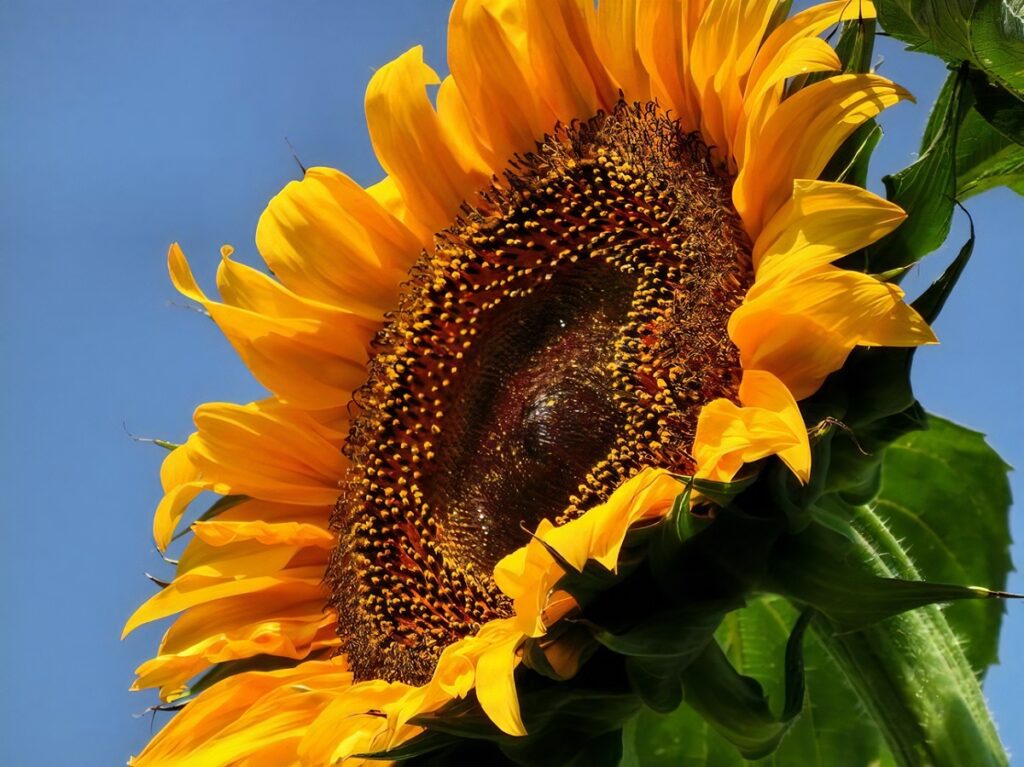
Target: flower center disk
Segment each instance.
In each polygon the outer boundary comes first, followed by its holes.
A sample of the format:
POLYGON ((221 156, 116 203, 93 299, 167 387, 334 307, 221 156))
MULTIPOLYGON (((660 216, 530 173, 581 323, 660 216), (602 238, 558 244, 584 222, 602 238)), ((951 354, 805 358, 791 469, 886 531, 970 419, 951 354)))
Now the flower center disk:
POLYGON ((530 154, 516 159, 504 178, 465 206, 459 218, 416 263, 398 307, 376 340, 367 383, 356 395, 357 408, 345 450, 352 464, 334 515, 339 541, 329 572, 343 647, 357 676, 420 684, 428 680, 441 649, 512 609, 490 579, 498 559, 522 545, 542 518, 566 522, 608 498, 617 487, 647 465, 690 474, 695 467, 690 453, 701 406, 718 397, 736 398, 741 372, 737 351, 727 337, 727 322, 752 281, 749 243, 731 203, 731 178, 715 167, 698 135, 686 133, 653 105, 619 105, 612 113, 557 129, 530 154))

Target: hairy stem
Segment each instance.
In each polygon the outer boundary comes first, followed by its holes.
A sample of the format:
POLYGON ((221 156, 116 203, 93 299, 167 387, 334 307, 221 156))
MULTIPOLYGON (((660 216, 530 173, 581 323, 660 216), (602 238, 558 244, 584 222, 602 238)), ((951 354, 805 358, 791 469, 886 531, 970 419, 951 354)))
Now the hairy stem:
MULTIPOLYGON (((959 641, 937 606, 911 611, 857 632, 835 633, 821 624, 815 630, 829 654, 841 669, 880 730, 900 767, 959 767, 970 764, 980 767, 1005 767, 1009 763, 990 716, 980 686, 961 649, 959 641)), ((884 577, 921 578, 906 552, 871 507, 859 507, 851 523, 847 514, 824 511, 820 519, 851 539, 862 556, 884 577)))

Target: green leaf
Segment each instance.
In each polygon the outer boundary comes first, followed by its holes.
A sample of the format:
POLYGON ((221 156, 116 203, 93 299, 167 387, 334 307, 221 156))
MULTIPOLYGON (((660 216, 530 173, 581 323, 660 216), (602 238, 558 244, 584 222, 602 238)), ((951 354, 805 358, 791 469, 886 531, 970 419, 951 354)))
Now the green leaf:
POLYGON ((979 114, 995 129, 1010 141, 1024 146, 1024 97, 1020 94, 1015 94, 991 82, 980 71, 972 70, 970 74, 970 83, 975 102, 975 107, 979 114))
POLYGON ((868 249, 868 271, 879 273, 909 265, 941 246, 949 232, 957 188, 954 155, 957 144, 966 74, 965 70, 956 75, 952 85, 943 91, 925 133, 926 144, 922 145, 920 159, 900 172, 883 178, 888 199, 903 208, 909 218, 893 232, 868 249))
POLYGON ((887 33, 908 43, 912 49, 935 54, 951 62, 967 61, 987 75, 989 79, 1012 91, 1024 92, 1024 0, 876 0, 880 24, 887 33))
MULTIPOLYGON (((929 430, 908 435, 895 443, 886 451, 882 471, 882 488, 875 507, 894 535, 909 544, 909 554, 924 578, 979 586, 1002 591, 1011 568, 1009 514, 1011 500, 1006 464, 986 443, 982 435, 932 415, 929 430)), ((953 604, 945 610, 945 616, 956 633, 965 640, 964 650, 975 672, 981 673, 996 660, 997 645, 1004 604, 998 600, 953 604)))
MULTIPOLYGON (((806 693, 803 710, 774 754, 753 762, 745 761, 726 739, 716 732, 690 707, 684 706, 669 715, 643 711, 625 729, 625 767, 741 767, 746 764, 764 767, 807 767, 812 764, 833 767, 869 767, 885 752, 878 731, 866 716, 841 674, 813 635, 804 638, 806 693)), ((797 612, 782 598, 766 597, 728 616, 717 634, 719 642, 738 671, 759 681, 773 702, 784 697, 784 655, 791 628, 797 618, 797 612)))
POLYGON ((956 196, 961 200, 1002 184, 1024 195, 1024 0, 879 0, 877 4, 880 20, 887 33, 909 43, 911 48, 940 56, 968 76, 970 94, 964 98, 959 117, 955 120, 947 114, 951 89, 947 83, 934 110, 925 134, 924 147, 931 146, 941 130, 955 129, 960 134, 948 156, 956 161, 956 196))
POLYGON ((956 182, 958 199, 963 200, 997 186, 1007 186, 1020 194, 1024 194, 1024 146, 1009 139, 984 118, 977 110, 972 108, 964 116, 959 129, 956 156, 957 177, 956 182))

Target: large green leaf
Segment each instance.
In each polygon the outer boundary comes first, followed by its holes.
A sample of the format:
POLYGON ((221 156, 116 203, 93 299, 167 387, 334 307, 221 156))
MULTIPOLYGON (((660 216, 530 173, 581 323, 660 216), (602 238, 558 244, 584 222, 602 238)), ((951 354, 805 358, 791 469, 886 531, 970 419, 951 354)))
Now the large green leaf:
MULTIPOLYGON (((946 131, 959 134, 944 155, 955 170, 955 194, 960 200, 1002 184, 1024 195, 1024 0, 879 0, 877 4, 880 20, 887 33, 909 43, 911 48, 941 56, 960 71, 951 76, 935 107, 922 144, 922 160, 896 176, 895 184, 906 174, 940 173, 942 169, 924 162, 926 153, 946 131), (958 118, 949 113, 951 95, 963 85, 969 80, 969 92, 962 96, 958 118)), ((938 197, 949 197, 948 182, 944 176, 931 179, 938 197)), ((943 218, 935 214, 923 217, 941 225, 943 218)))
POLYGON ((907 211, 908 220, 889 235, 868 249, 868 265, 871 272, 880 273, 907 266, 940 247, 949 233, 957 188, 955 152, 966 94, 966 71, 955 75, 943 90, 934 108, 922 142, 920 158, 905 169, 883 178, 888 198, 907 211))
MULTIPOLYGON (((998 186, 1006 186, 1024 196, 1024 146, 1011 140, 983 117, 975 107, 966 112, 960 125, 956 150, 956 181, 957 197, 962 200, 998 186)), ((1024 116, 1024 106, 1020 111, 1024 116)))
MULTIPOLYGON (((895 536, 903 541, 922 576, 926 579, 1003 590, 1011 567, 1010 552, 1009 508, 1011 501, 1006 464, 986 443, 982 435, 932 415, 927 431, 908 434, 888 448, 882 466, 882 488, 875 507, 895 536)), ((944 613, 952 628, 966 640, 964 650, 973 668, 980 674, 996 660, 998 636, 1004 605, 1000 600, 985 600, 952 604, 944 613)))
MULTIPOLYGON (((878 762, 884 751, 877 729, 865 716, 854 695, 817 640, 808 635, 804 641, 806 692, 803 710, 776 751, 767 757, 754 761, 745 761, 728 741, 709 727, 694 710, 685 705, 670 715, 644 711, 626 728, 623 767, 741 767, 748 764, 769 767, 806 767, 810 765, 828 765, 832 767, 867 767, 878 762)), ((767 596, 727 616, 718 633, 718 639, 737 670, 760 681, 777 711, 784 700, 784 665, 786 644, 797 613, 784 599, 767 596)))
POLYGON ((968 61, 974 67, 986 73, 989 79, 1012 91, 1024 92, 1024 0, 876 0, 881 25, 887 33, 909 43, 912 48, 937 55, 951 62, 968 61))

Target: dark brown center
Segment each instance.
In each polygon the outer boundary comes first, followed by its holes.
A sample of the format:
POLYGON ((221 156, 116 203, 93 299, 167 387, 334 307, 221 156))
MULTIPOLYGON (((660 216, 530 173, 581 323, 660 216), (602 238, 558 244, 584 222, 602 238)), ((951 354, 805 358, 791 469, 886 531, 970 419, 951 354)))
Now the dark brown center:
POLYGON ((543 518, 566 521, 593 507, 646 465, 692 472, 691 448, 700 407, 718 396, 735 399, 741 368, 725 327, 752 280, 748 241, 731 204, 731 179, 712 164, 706 146, 650 105, 619 106, 615 111, 556 131, 532 154, 517 159, 501 183, 484 192, 417 262, 398 308, 377 338, 368 381, 356 395, 357 408, 345 450, 352 464, 334 518, 340 541, 329 572, 343 646, 357 677, 425 682, 442 648, 511 610, 489 576, 495 562, 527 541, 527 532, 543 518))

